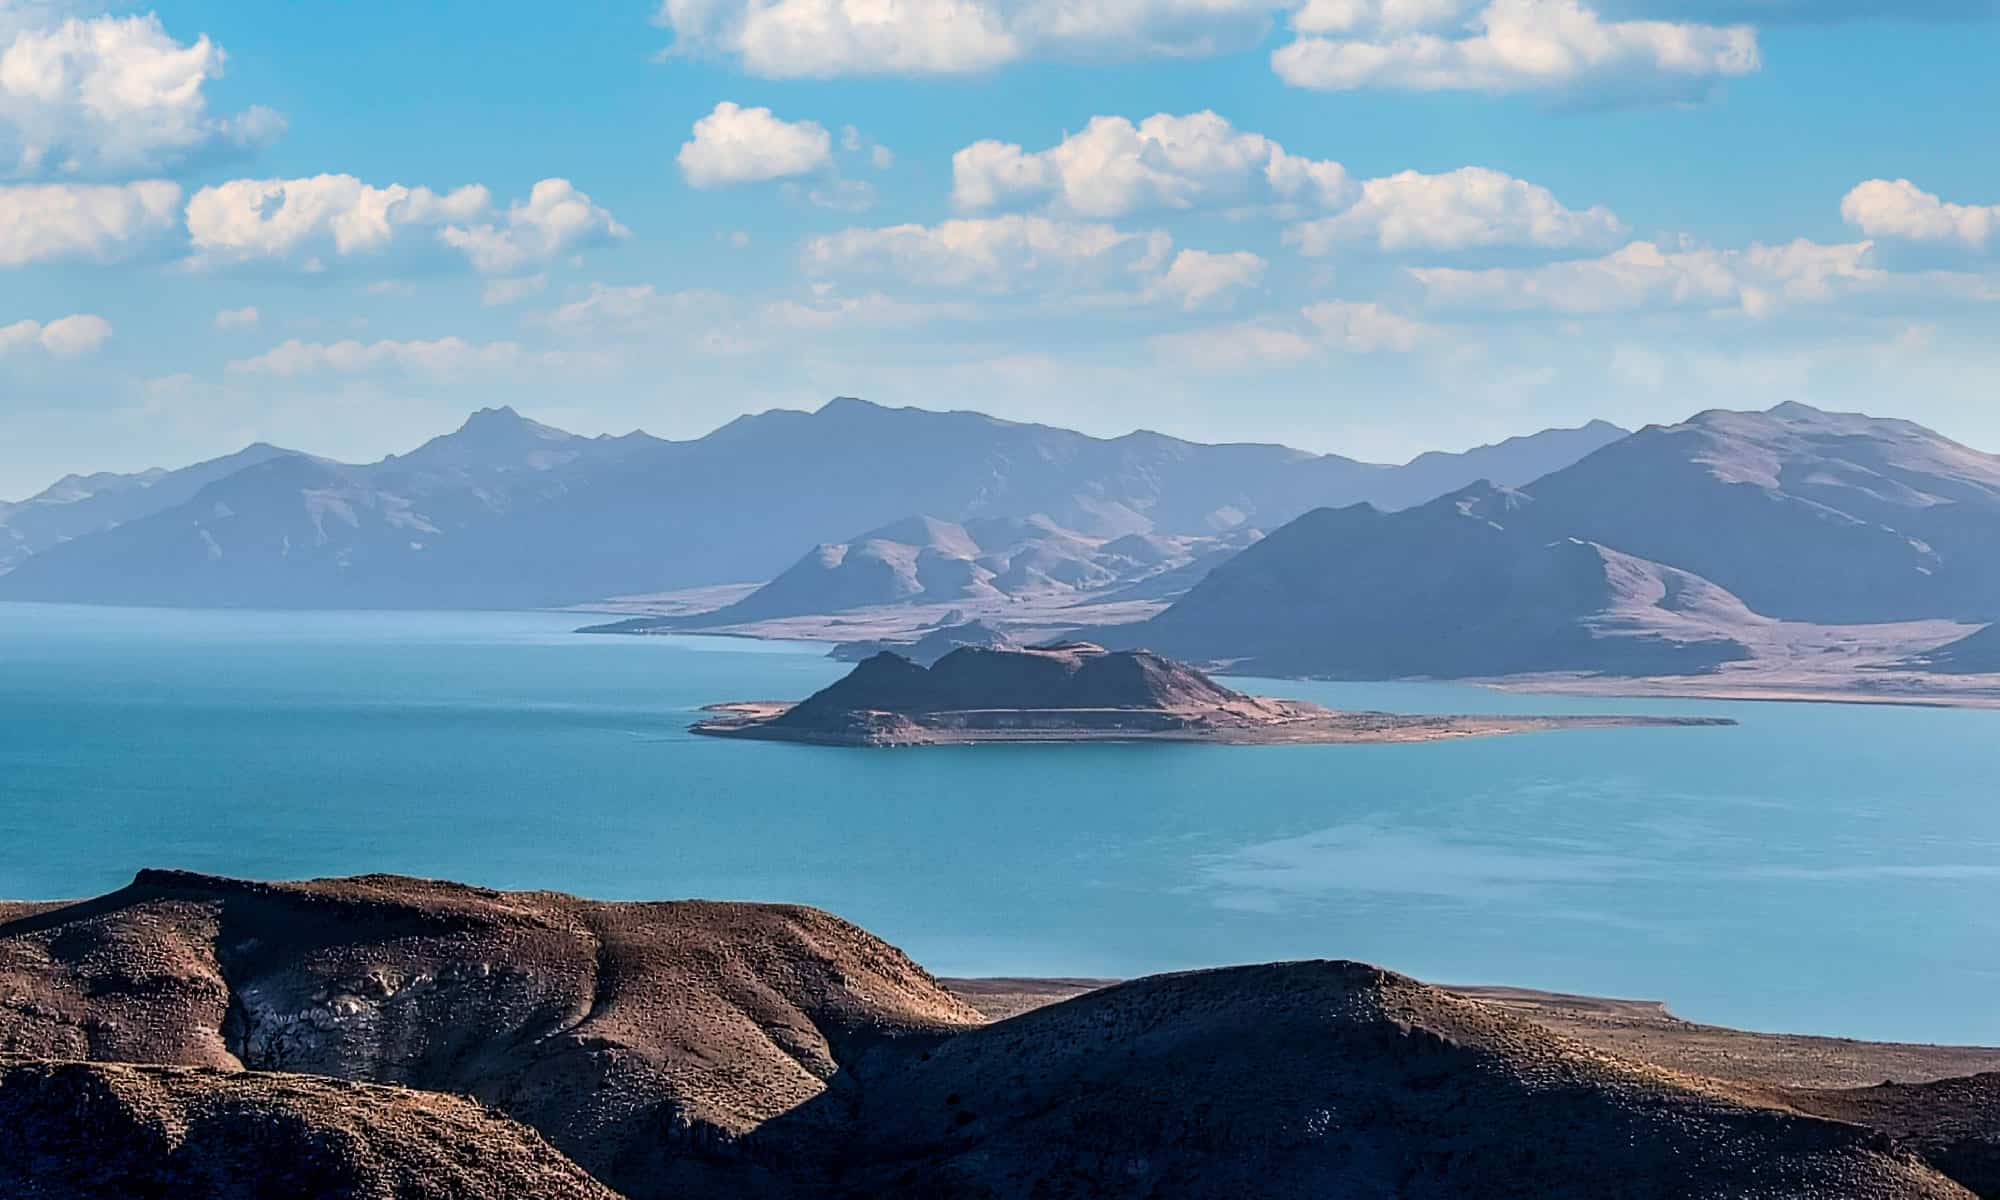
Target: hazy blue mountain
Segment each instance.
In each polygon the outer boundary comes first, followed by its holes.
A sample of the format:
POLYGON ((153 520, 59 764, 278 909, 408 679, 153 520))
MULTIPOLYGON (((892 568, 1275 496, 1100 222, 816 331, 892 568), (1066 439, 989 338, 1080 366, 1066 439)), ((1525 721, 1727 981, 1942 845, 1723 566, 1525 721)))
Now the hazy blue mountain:
POLYGON ((357 467, 285 451, 206 484, 184 503, 37 554, 0 579, 0 597, 216 607, 301 607, 486 606, 495 603, 493 581, 436 566, 444 548, 561 495, 588 467, 617 458, 651 439, 577 437, 521 418, 509 408, 475 412, 460 430, 374 464, 357 467))
POLYGON ((1942 617, 2000 618, 2000 458, 1973 450, 1915 424, 1786 404, 1765 412, 1706 411, 1679 425, 1648 427, 1530 485, 1546 529, 1599 542, 1699 574, 1731 590, 1761 614, 1794 619, 1843 623, 1942 617))
POLYGON ((1416 505, 1483 479, 1507 487, 1520 487, 1572 464, 1603 447, 1628 436, 1630 432, 1606 421, 1594 420, 1579 428, 1552 429, 1455 454, 1435 452, 1422 454, 1384 478, 1381 490, 1365 499, 1379 508, 1398 509, 1416 505))
POLYGON ((1310 512, 1224 565, 1153 621, 1115 636, 1202 660, 1240 659, 1266 671, 1365 676, 1579 670, 1643 673, 1706 667, 1743 656, 1757 624, 1778 618, 1837 623, 2000 616, 2000 462, 1910 423, 1820 412, 1794 403, 1761 413, 1705 412, 1680 425, 1647 427, 1517 491, 1484 484, 1394 515, 1366 506, 1310 512))
POLYGON ((1922 656, 1918 664, 1925 669, 1948 674, 2000 674, 2000 623, 1995 623, 1922 656))
POLYGON ((1749 656, 1735 631, 1761 622, 1737 598, 1697 576, 1578 539, 1546 536, 1539 528, 1536 500, 1524 492, 1482 483, 1415 508, 1388 514, 1367 505, 1318 510, 1282 527, 1220 567, 1154 620, 1109 633, 1107 640, 1205 661, 1229 661, 1248 673, 1310 674, 1352 678, 1495 675, 1539 671, 1609 671, 1628 674, 1688 673, 1749 656))
POLYGON ((185 503, 207 484, 289 452, 260 442, 233 454, 176 470, 154 469, 131 474, 101 473, 66 476, 36 496, 17 503, 0 503, 0 574, 29 556, 56 545, 185 503))
MULTIPOLYGON (((1608 434, 1603 428, 1558 432, 1458 456, 1428 457, 1409 467, 1389 467, 1269 445, 1204 445, 1145 432, 1107 439, 971 413, 888 408, 841 398, 814 412, 779 410, 740 418, 700 439, 579 438, 496 409, 480 413, 454 434, 378 464, 272 470, 214 482, 219 489, 128 524, 120 535, 83 537, 31 558, 0 580, 0 598, 172 604, 523 607, 726 582, 772 579, 810 546, 844 542, 920 512, 969 529, 979 520, 1041 518, 1085 538, 1208 535, 1276 524, 1314 507, 1373 499, 1391 507, 1461 468, 1460 486, 1477 471, 1515 482, 1608 434)), ((1048 563, 1008 561, 1025 581, 1067 569, 1060 553, 1048 563)))

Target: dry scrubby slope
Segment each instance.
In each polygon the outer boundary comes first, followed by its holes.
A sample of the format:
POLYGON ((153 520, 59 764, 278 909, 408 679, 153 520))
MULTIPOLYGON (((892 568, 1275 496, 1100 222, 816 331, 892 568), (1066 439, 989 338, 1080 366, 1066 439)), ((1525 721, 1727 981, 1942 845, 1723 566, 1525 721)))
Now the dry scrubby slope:
MULTIPOLYGON (((1358 963, 1306 962, 1145 978, 989 1026, 890 946, 815 910, 733 903, 596 904, 550 893, 504 893, 386 876, 271 886, 147 871, 130 888, 83 904, 0 907, 0 1056, 207 1064, 178 1070, 16 1065, 0 1075, 0 1120, 43 1132, 0 1153, 43 1155, 42 1171, 204 1167, 272 1153, 303 1171, 326 1162, 361 1173, 355 1196, 430 1196, 423 1179, 463 1181, 455 1195, 586 1195, 554 1149, 537 1160, 531 1135, 455 1099, 320 1080, 215 1073, 239 1064, 468 1093, 527 1125, 628 1197, 1307 1197, 1603 1196, 1610 1180, 1624 1197, 1963 1199, 1966 1193, 1885 1135, 1791 1110, 1786 1100, 1616 1059, 1504 1012, 1358 963), (101 1158, 87 1138, 137 1128, 145 1157, 101 1158)), ((1944 1161, 1971 1162, 1992 1122, 1977 1098, 1957 1107, 1963 1128, 1914 1121, 1901 1134, 1944 1161)), ((1821 1106, 1862 1103, 1828 1092, 1821 1106)))
POLYGON ((292 1075, 232 1074, 195 1068, 0 1062, 0 1194, 15 1200, 76 1200, 83 1197, 185 1197, 209 1200, 522 1200, 617 1200, 616 1195, 552 1148, 532 1130, 455 1096, 292 1075))
POLYGON ((306 1072, 471 1095, 534 1127, 598 1177, 635 1196, 668 1195, 697 1181, 706 1160, 686 1150, 728 1145, 772 1118, 813 1104, 797 1150, 808 1161, 832 1148, 861 1059, 892 1038, 977 1024, 980 1018, 897 951, 853 926, 810 908, 710 903, 598 904, 547 893, 508 894, 383 876, 274 886, 171 873, 143 872, 131 887, 92 902, 25 915, 0 928, 0 1055, 306 1072))

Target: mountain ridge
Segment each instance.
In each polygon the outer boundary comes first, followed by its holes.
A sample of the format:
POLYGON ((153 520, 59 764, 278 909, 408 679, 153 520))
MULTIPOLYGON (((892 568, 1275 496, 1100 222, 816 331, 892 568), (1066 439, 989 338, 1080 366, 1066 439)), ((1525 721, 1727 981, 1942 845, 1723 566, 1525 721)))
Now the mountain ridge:
MULTIPOLYGON (((922 512, 951 522, 1039 516, 1096 539, 1155 533, 1204 536, 1290 516, 1332 498, 1400 499, 1399 469, 1260 444, 1206 445, 1143 432, 1110 439, 971 413, 883 407, 847 396, 811 412, 776 410, 739 417, 700 439, 666 442, 642 433, 587 439, 529 421, 510 409, 482 410, 454 433, 370 465, 333 464, 319 481, 271 481, 255 496, 236 475, 227 495, 193 495, 180 504, 30 555, 0 579, 0 598, 193 606, 340 607, 544 607, 681 587, 772 578, 809 546, 837 542, 922 512)), ((1529 439, 1480 455, 1482 465, 1534 448, 1522 470, 1538 469, 1552 442, 1529 439)), ((1610 430, 1588 427, 1557 438, 1602 440, 1610 430)))

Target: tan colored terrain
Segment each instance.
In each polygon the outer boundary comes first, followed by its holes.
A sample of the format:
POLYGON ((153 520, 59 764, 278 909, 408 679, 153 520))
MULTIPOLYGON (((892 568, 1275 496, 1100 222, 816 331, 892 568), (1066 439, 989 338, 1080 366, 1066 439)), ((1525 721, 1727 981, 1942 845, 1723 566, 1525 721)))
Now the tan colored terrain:
POLYGON ((616 1194, 550 1147, 536 1132, 457 1096, 287 1074, 229 1073, 203 1068, 0 1061, 0 1194, 15 1200, 53 1200, 74 1197, 185 1197, 189 1200, 261 1200, 297 1197, 391 1200, 617 1200, 616 1194))
POLYGON ((571 1161, 631 1200, 669 1197, 1231 1198, 1599 1197, 1612 1179, 1621 1198, 1959 1200, 1985 1187, 1999 1118, 1984 1077, 1894 1089, 1785 1089, 1743 1070, 1700 1074, 1685 1063, 1730 1064, 1727 1053, 1625 1054, 1676 1023, 1656 1006, 1488 991, 1478 1000, 1357 963, 1320 961, 1190 972, 1096 988, 1097 981, 962 981, 963 993, 993 1012, 1032 1009, 996 1023, 866 931, 809 908, 691 901, 613 904, 383 876, 271 885, 148 870, 128 888, 91 901, 0 908, 0 1103, 0 1128, 38 1131, 0 1144, 0 1163, 37 1181, 36 1199, 104 1194, 91 1171, 283 1157, 266 1171, 350 1167, 364 1181, 330 1196, 565 1196, 571 1161), (94 1152, 91 1131, 126 1137, 136 1122, 153 1141, 112 1159, 94 1152), (509 1121, 435 1092, 469 1096, 548 1139, 546 1152, 509 1121), (180 1064, 180 1070, 61 1066, 57 1060, 180 1064), (523 1183, 520 1148, 551 1183, 523 1183), (445 1190, 421 1191, 418 1162, 445 1190))
MULTIPOLYGON (((1481 1001, 1606 1052, 1680 1072, 1754 1086, 1827 1090, 1864 1088, 1890 1080, 1907 1085, 2000 1070, 2000 1048, 1871 1042, 1841 1038, 1752 1032, 1682 1021, 1661 1001, 1589 997, 1505 987, 1446 986, 1453 995, 1481 1001)), ((1117 980, 1049 978, 946 978, 943 983, 992 1020, 1002 1019, 1116 984, 1117 980)))

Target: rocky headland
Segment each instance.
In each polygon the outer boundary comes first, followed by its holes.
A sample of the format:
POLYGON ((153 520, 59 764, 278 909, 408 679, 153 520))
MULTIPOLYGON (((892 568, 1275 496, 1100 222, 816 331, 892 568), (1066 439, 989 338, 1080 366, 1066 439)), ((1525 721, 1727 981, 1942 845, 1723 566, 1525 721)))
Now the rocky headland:
POLYGON ((1608 725, 1729 725, 1732 720, 1708 718, 1402 715, 1376 712, 1335 711, 1302 701, 1253 696, 1225 687, 1198 670, 1144 650, 1109 651, 1091 642, 1060 642, 1022 648, 959 647, 927 667, 891 651, 880 652, 860 662, 847 676, 801 702, 747 701, 718 704, 692 729, 706 735, 856 746, 897 746, 986 742, 1181 741, 1242 744, 1400 742, 1608 725))
MULTIPOLYGON (((1192 972, 1095 987, 993 1022, 884 941, 823 912, 791 906, 697 902, 605 903, 382 876, 273 885, 148 870, 123 890, 84 903, 0 905, 0 1192, 12 1196, 695 1197, 1321 1197, 1590 1197, 1742 1197, 1954 1198, 1994 1194, 1994 1076, 1940 1078, 1993 1052, 1893 1047, 1903 1083, 1855 1089, 1734 1071, 1743 1056, 1717 1056, 1713 1072, 1549 1018, 1516 996, 1455 993, 1355 962, 1311 961, 1192 972)), ((1651 1045, 1671 1049, 1673 1024, 1660 1013, 1651 1045)))

